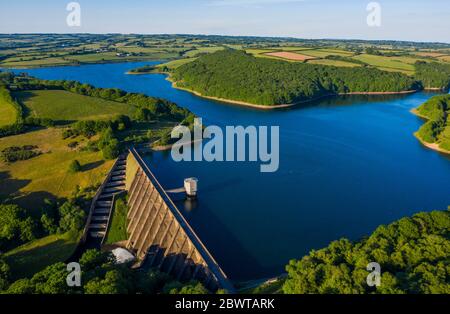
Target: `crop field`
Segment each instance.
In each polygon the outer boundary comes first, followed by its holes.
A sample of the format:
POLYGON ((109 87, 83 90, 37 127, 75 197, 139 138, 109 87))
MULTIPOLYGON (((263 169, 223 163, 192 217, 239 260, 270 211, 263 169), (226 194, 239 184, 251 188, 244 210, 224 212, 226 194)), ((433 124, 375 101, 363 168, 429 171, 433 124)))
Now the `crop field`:
POLYGON ((316 58, 309 56, 296 53, 292 52, 271 52, 269 53, 265 53, 265 55, 278 58, 285 59, 293 61, 304 61, 316 58))
POLYGON ((84 188, 100 184, 112 165, 111 161, 103 161, 101 152, 90 152, 69 148, 68 143, 78 140, 80 148, 87 143, 85 139, 69 139, 63 140, 62 136, 63 128, 52 128, 41 130, 37 130, 23 134, 0 138, 0 150, 13 146, 35 145, 42 154, 28 160, 7 164, 0 161, 0 198, 12 198, 16 204, 31 210, 39 209, 45 198, 56 199, 69 197, 75 190, 77 186, 84 188), (82 166, 82 171, 78 173, 68 173, 70 163, 75 159, 79 161, 82 166))
POLYGON ((32 117, 47 118, 57 121, 69 121, 95 119, 107 119, 119 114, 132 115, 134 111, 133 107, 125 104, 77 94, 66 91, 53 90, 51 91, 44 90, 40 91, 28 91, 15 93, 14 95, 28 110, 32 117))

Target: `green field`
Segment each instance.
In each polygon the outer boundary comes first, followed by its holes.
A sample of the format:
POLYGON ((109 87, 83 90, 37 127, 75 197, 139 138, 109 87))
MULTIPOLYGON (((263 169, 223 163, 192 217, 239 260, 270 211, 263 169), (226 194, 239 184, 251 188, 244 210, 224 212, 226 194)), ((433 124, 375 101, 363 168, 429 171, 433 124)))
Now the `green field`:
POLYGON ((411 64, 411 58, 395 57, 376 56, 376 55, 361 54, 356 56, 352 57, 353 59, 361 61, 373 66, 384 69, 398 70, 413 73, 415 69, 413 64, 411 64))
POLYGON ((182 65, 189 63, 196 60, 198 58, 187 58, 185 59, 181 59, 170 61, 166 63, 161 64, 156 67, 160 68, 165 66, 171 70, 175 69, 181 66, 182 65))
POLYGON ((69 148, 68 143, 78 140, 80 148, 87 143, 86 139, 62 139, 63 128, 52 128, 50 129, 38 130, 18 135, 0 138, 0 150, 13 146, 36 145, 42 154, 34 158, 9 164, 0 162, 0 198, 7 198, 25 208, 38 211, 45 198, 54 199, 66 198, 72 195, 77 186, 84 188, 100 184, 112 165, 112 161, 104 161, 101 152, 89 152, 69 148), (68 173, 70 163, 76 159, 82 164, 82 171, 78 173, 68 173))
POLYGON ((331 55, 336 55, 346 57, 346 56, 350 56, 353 54, 348 52, 339 50, 316 49, 315 49, 310 49, 312 50, 301 50, 301 53, 305 55, 311 56, 313 57, 324 58, 331 55))
POLYGON ((101 99, 72 93, 67 91, 53 90, 44 90, 40 91, 28 91, 15 93, 14 96, 28 109, 31 116, 42 118, 48 118, 57 121, 66 121, 96 119, 107 119, 119 114, 132 115, 135 109, 132 106, 116 102, 108 101, 101 99))
POLYGON ((195 57, 202 53, 213 53, 217 51, 225 49, 222 47, 200 47, 194 50, 191 50, 186 53, 185 54, 186 57, 190 58, 195 57))
POLYGON ((1 65, 5 67, 19 68, 26 67, 44 66, 61 65, 70 63, 68 61, 61 58, 43 58, 41 59, 30 60, 18 61, 13 61, 5 60, 1 65))
POLYGON ((0 89, 0 127, 13 124, 16 120, 17 116, 17 112, 13 105, 12 105, 6 97, 8 92, 4 89, 0 89))
POLYGON ((41 239, 34 240, 6 253, 5 255, 7 263, 10 265, 11 269, 12 279, 16 280, 18 279, 30 277, 34 274, 42 270, 49 265, 59 262, 64 262, 71 257, 77 247, 80 236, 77 232, 69 232, 61 235, 51 235, 41 239))
POLYGON ((114 244, 118 242, 123 241, 128 239, 127 226, 127 215, 128 211, 125 197, 119 197, 121 198, 116 198, 116 200, 110 223, 107 234, 105 244, 114 244))

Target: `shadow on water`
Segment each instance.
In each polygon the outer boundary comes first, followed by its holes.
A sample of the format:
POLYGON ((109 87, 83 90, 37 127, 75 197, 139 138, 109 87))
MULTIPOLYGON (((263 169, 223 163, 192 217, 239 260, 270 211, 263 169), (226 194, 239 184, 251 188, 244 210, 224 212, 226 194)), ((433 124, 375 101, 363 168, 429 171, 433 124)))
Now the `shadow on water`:
POLYGON ((278 267, 267 268, 262 266, 258 259, 251 255, 248 250, 243 247, 241 243, 207 206, 207 204, 202 204, 201 198, 197 200, 196 209, 191 210, 185 206, 188 202, 185 199, 174 201, 178 208, 181 209, 184 215, 200 238, 224 271, 231 280, 235 281, 250 280, 284 272, 278 267), (201 221, 195 221, 191 219, 197 208, 202 211, 201 221), (237 262, 240 266, 236 267, 237 262))

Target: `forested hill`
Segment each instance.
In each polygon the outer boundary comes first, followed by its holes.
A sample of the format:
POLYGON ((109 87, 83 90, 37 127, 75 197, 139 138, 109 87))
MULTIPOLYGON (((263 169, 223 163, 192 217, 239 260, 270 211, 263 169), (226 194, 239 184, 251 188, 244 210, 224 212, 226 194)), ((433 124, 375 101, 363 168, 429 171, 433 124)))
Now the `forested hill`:
POLYGON ((450 111, 450 95, 439 95, 432 98, 423 104, 417 109, 417 113, 428 120, 419 130, 415 135, 425 143, 436 144, 439 149, 446 152, 450 152, 450 121, 449 117, 450 111))
POLYGON ((326 294, 341 293, 345 294, 372 293, 397 294, 405 293, 420 294, 426 293, 439 294, 450 294, 450 284, 449 280, 450 270, 449 256, 450 252, 450 211, 435 211, 428 213, 420 213, 410 218, 403 218, 398 221, 386 226, 381 226, 369 237, 357 242, 351 242, 345 239, 333 242, 326 248, 313 252, 297 261, 293 259, 287 267, 288 277, 283 287, 283 293, 317 293, 326 294), (381 286, 372 288, 367 285, 366 280, 368 274, 367 265, 373 261, 381 265, 381 286))
POLYGON ((421 62, 417 62, 415 65, 416 74, 415 75, 416 79, 421 82, 421 83, 425 89, 433 89, 448 90, 450 86, 450 65, 434 62, 429 63, 421 62))
POLYGON ((295 63, 254 57, 242 51, 228 49, 208 55, 204 55, 195 61, 184 65, 175 70, 172 77, 177 83, 178 87, 187 88, 200 93, 204 96, 215 97, 254 104, 270 106, 270 105, 287 104, 310 100, 317 97, 333 94, 361 92, 400 92, 420 88, 414 79, 400 73, 387 72, 375 69, 365 68, 342 68, 329 66, 295 63))

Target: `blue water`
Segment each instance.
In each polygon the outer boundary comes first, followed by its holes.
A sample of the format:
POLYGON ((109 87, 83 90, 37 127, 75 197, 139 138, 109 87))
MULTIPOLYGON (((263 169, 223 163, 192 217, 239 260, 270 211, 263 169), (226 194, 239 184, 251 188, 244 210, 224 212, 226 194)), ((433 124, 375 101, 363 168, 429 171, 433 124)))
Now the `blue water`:
POLYGON ((444 209, 450 204, 450 158, 425 148, 412 135, 423 122, 409 112, 434 95, 430 92, 404 96, 336 98, 322 101, 308 107, 266 112, 201 99, 186 92, 173 89, 163 75, 132 76, 123 74, 128 70, 148 63, 109 64, 25 70, 29 74, 45 79, 67 79, 90 83, 98 87, 116 87, 132 92, 139 92, 171 100, 203 117, 205 124, 226 125, 280 125, 280 170, 271 174, 261 174, 257 163, 210 163, 204 162, 174 163, 168 153, 155 153, 147 160, 165 188, 179 188, 184 178, 194 176, 199 178, 200 192, 197 204, 176 200, 196 231, 231 279, 242 280, 275 275, 283 271, 286 263, 293 258, 298 258, 312 250, 326 246, 330 241, 344 237, 357 239, 372 232, 377 226, 423 210, 444 209))

